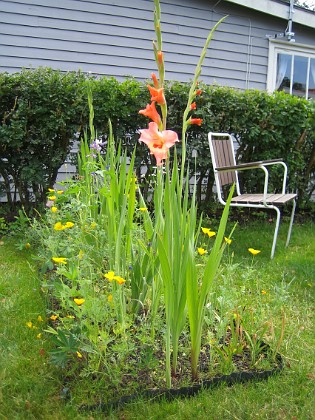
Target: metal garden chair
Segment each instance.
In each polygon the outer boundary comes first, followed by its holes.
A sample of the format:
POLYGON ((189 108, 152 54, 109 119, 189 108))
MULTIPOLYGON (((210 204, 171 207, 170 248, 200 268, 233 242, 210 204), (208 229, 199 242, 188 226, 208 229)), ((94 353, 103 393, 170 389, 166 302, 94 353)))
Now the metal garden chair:
POLYGON ((289 202, 293 203, 286 245, 287 247, 290 240, 295 211, 296 205, 296 194, 286 194, 287 165, 281 159, 277 159, 247 163, 236 164, 235 157, 233 139, 231 135, 226 133, 217 133, 209 132, 208 137, 217 191, 218 199, 221 204, 225 205, 226 203, 223 197, 223 186, 235 183, 237 195, 232 198, 231 206, 244 207, 260 208, 268 210, 272 209, 276 211, 277 216, 271 252, 271 258, 273 258, 275 250, 280 222, 281 216, 280 207, 289 202), (239 171, 247 170, 260 169, 265 173, 264 190, 262 194, 241 194, 238 176, 239 171), (282 184, 282 191, 280 194, 268 193, 268 189, 269 173, 267 167, 271 165, 282 165, 284 170, 282 184))

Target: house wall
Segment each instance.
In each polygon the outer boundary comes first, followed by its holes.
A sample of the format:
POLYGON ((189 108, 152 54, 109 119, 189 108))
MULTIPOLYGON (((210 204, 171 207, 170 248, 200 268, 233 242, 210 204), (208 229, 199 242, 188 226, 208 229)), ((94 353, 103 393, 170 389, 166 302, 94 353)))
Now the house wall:
MULTIPOLYGON (((130 75, 141 80, 149 78, 152 71, 156 70, 152 49, 152 40, 154 36, 152 17, 154 4, 153 0, 27 0, 0 0, 0 71, 16 72, 25 67, 47 66, 65 71, 80 70, 100 75, 114 76, 120 80, 130 75)), ((161 0, 162 26, 166 67, 166 79, 171 80, 188 81, 192 78, 197 61, 208 32, 219 19, 228 14, 227 18, 216 31, 203 67, 202 80, 207 83, 215 83, 243 89, 249 88, 266 89, 268 57, 268 35, 285 32, 287 21, 251 10, 223 0, 161 0)), ((314 31, 297 25, 293 28, 296 33, 296 42, 310 44, 314 43, 314 31)))

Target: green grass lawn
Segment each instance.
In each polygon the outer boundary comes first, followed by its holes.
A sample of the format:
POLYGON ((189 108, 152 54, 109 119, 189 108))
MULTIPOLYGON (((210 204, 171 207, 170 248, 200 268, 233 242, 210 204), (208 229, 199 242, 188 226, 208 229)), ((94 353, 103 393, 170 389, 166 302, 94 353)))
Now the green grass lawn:
POLYGON ((31 328, 26 324, 32 321, 34 325, 38 325, 38 316, 45 318, 46 304, 41 294, 39 277, 31 256, 32 250, 18 251, 14 239, 3 237, 0 252, 0 419, 99 419, 103 418, 124 419, 205 419, 314 419, 315 407, 314 403, 315 379, 314 363, 315 359, 314 307, 315 253, 315 224, 294 225, 292 241, 288 249, 284 248, 287 225, 281 226, 275 259, 269 260, 273 229, 273 225, 263 221, 237 227, 229 250, 230 258, 234 251, 233 270, 229 275, 227 268, 223 268, 220 275, 224 277, 225 285, 232 291, 244 287, 250 288, 254 299, 256 294, 266 311, 272 308, 278 315, 283 312, 285 317, 285 331, 280 350, 285 362, 285 369, 281 374, 260 382, 253 382, 203 391, 193 398, 157 402, 139 399, 107 415, 96 412, 83 412, 79 410, 83 394, 87 395, 90 383, 82 377, 75 383, 65 384, 63 372, 49 365, 47 354, 50 343, 39 336, 36 328, 31 328), (247 250, 249 246, 262 251, 253 261, 247 250), (71 390, 70 398, 65 398, 64 389, 67 385, 71 390), (247 274, 252 269, 257 277, 249 280, 247 274), (267 293, 261 297, 262 290, 267 293))

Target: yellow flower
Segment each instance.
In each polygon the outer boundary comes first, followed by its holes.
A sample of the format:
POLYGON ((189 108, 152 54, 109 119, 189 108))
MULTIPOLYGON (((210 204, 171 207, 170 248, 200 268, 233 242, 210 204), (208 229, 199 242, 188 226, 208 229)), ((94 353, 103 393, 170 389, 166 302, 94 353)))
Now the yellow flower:
POLYGON ((33 327, 33 323, 30 321, 26 323, 26 325, 28 328, 32 328, 33 327))
POLYGON ((124 284, 126 281, 126 280, 119 276, 114 276, 113 279, 120 285, 124 284))
POLYGON ((26 249, 29 249, 31 247, 30 243, 26 243, 25 246, 26 249))
POLYGON ((54 229, 54 230, 61 231, 59 230, 64 230, 65 228, 64 224, 63 226, 61 222, 57 222, 56 224, 55 222, 54 229))
POLYGON ((111 294, 107 296, 109 297, 107 298, 108 302, 112 302, 113 300, 113 295, 111 294))
POLYGON ((63 257, 53 257, 52 259, 55 263, 66 264, 67 264, 67 258, 63 257))
POLYGON ((232 239, 225 237, 224 238, 225 242, 229 245, 232 243, 232 239))
POLYGON ((207 253, 207 249, 206 251, 205 249, 200 247, 201 248, 197 248, 197 250, 199 254, 199 255, 203 255, 207 253))
POLYGON ((36 338, 39 339, 42 337, 42 333, 38 333, 40 334, 37 334, 36 338))
POLYGON ((74 302, 79 306, 81 306, 85 301, 85 299, 83 298, 74 298, 74 302))
POLYGON ((81 353, 78 351, 77 350, 76 354, 78 358, 82 358, 83 357, 81 353))
POLYGON ((76 317, 72 315, 66 315, 66 318, 73 319, 76 317))
POLYGON ((39 314, 37 318, 38 322, 43 322, 43 319, 39 314))
POLYGON ((143 212, 147 211, 147 208, 145 207, 141 207, 140 206, 139 211, 143 212))
POLYGON ((52 206, 51 209, 52 212, 55 213, 59 210, 58 209, 56 206, 52 206))
POLYGON ((110 282, 114 280, 115 274, 113 271, 111 271, 107 272, 105 275, 104 273, 104 277, 110 281, 110 282))
POLYGON ((51 320, 55 321, 58 317, 58 315, 51 315, 50 318, 51 320))
POLYGON ((260 292, 264 295, 266 295, 268 293, 264 290, 263 290, 260 292))
POLYGON ((248 248, 248 251, 254 256, 260 253, 261 251, 260 250, 256 250, 253 248, 248 248))
POLYGON ((97 227, 97 223, 96 222, 92 222, 90 226, 92 228, 90 229, 95 229, 97 227))
POLYGON ((59 195, 63 194, 63 190, 57 190, 57 194, 59 195))
POLYGON ((56 191, 55 190, 50 188, 48 188, 48 192, 52 193, 56 191))
POLYGON ((212 229, 202 227, 201 229, 204 234, 207 235, 208 235, 209 239, 210 238, 216 235, 217 234, 213 231, 210 230, 212 229))
POLYGON ((72 222, 66 222, 65 226, 64 224, 65 228, 70 228, 74 226, 74 223, 72 222))
POLYGON ((52 201, 56 200, 56 196, 54 195, 50 196, 48 196, 48 198, 51 202, 52 201))

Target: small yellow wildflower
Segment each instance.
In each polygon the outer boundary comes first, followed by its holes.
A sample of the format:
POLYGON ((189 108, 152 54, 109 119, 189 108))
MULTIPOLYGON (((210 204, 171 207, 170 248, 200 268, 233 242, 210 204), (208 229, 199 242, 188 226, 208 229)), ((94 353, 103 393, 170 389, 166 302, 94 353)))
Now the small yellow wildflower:
POLYGON ((74 319, 76 317, 72 315, 67 314, 69 315, 66 315, 66 318, 70 319, 74 319))
POLYGON ((63 226, 61 222, 57 222, 56 224, 55 222, 54 229, 54 230, 61 231, 59 230, 64 230, 65 228, 64 224, 63 226))
POLYGON ((208 251, 203 248, 199 247, 201 248, 197 248, 197 250, 200 256, 201 254, 201 256, 207 253, 208 251))
POLYGON ((202 227, 201 229, 203 233, 209 237, 210 238, 216 235, 216 233, 209 228, 206 228, 202 227))
POLYGON ((225 237, 224 238, 225 242, 229 245, 232 243, 232 239, 225 237))
POLYGON ((248 248, 248 251, 254 256, 260 253, 261 251, 260 250, 256 250, 253 248, 248 248))
POLYGON ((74 302, 79 306, 81 306, 85 301, 85 299, 83 298, 74 298, 74 302))
POLYGON ((264 295, 266 295, 268 293, 264 290, 263 290, 260 292, 264 295))
POLYGON ((113 300, 113 295, 111 294, 107 296, 109 297, 107 298, 108 302, 112 302, 113 300))
POLYGON ((52 257, 52 260, 56 263, 63 264, 67 264, 67 258, 63 257, 52 257))
POLYGON ((56 191, 55 190, 50 188, 48 188, 48 192, 52 193, 56 191))
POLYGON ((33 327, 33 323, 30 321, 26 323, 26 325, 28 328, 32 328, 33 327))
POLYGON ((42 319, 41 315, 37 315, 39 316, 37 318, 38 322, 43 322, 43 317, 42 319))
POLYGON ((139 211, 144 212, 148 211, 147 210, 147 208, 145 207, 141 207, 140 206, 139 211))
POLYGON ((96 222, 92 222, 90 226, 92 228, 90 229, 95 229, 97 227, 97 223, 96 222))
POLYGON ((113 279, 120 285, 124 284, 126 281, 126 280, 119 276, 114 276, 113 279))
POLYGON ((104 277, 110 281, 110 282, 114 280, 115 275, 114 271, 111 271, 107 272, 105 275, 104 273, 104 277))
POLYGON ((51 202, 52 201, 56 200, 56 196, 54 195, 50 196, 48 196, 48 198, 51 202))
POLYGON ((73 222, 66 222, 65 226, 64 224, 65 228, 71 228, 75 225, 74 224, 73 222))
POLYGON ((42 333, 38 333, 40 334, 37 334, 36 338, 39 339, 42 337, 42 333))
POLYGON ((26 249, 29 249, 31 247, 30 243, 26 243, 25 246, 26 249))
POLYGON ((51 315, 50 318, 53 322, 54 321, 58 318, 58 315, 51 315))
POLYGON ((59 210, 58 209, 56 206, 52 206, 51 209, 52 212, 55 213, 59 210))
POLYGON ((66 222, 64 225, 60 222, 56 222, 54 226, 54 230, 57 230, 58 231, 66 229, 71 228, 75 225, 74 224, 73 222, 66 222))
POLYGON ((78 351, 77 350, 76 354, 78 358, 82 358, 83 357, 81 353, 78 351))
POLYGON ((63 190, 57 190, 57 194, 59 195, 63 194, 63 190))

